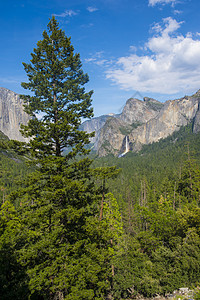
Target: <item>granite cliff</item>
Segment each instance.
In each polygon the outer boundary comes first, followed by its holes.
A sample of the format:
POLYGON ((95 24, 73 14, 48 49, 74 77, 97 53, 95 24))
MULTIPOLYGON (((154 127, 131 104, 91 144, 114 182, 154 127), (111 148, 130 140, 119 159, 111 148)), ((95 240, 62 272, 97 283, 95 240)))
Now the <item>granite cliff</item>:
POLYGON ((102 127, 98 129, 94 143, 94 147, 100 156, 104 156, 107 154, 111 153, 117 156, 124 152, 125 142, 128 138, 129 144, 129 149, 132 151, 136 151, 140 150, 143 144, 149 144, 157 141, 170 135, 175 131, 179 130, 181 126, 184 126, 193 121, 193 132, 198 133, 200 130, 200 89, 197 93, 191 96, 186 96, 180 99, 174 100, 169 100, 164 103, 162 103, 154 99, 145 97, 143 101, 133 98, 128 99, 121 114, 110 117, 104 120, 104 125, 102 122, 102 127))
POLYGON ((155 117, 162 107, 164 105, 158 101, 154 99, 145 97, 143 101, 133 98, 128 99, 124 107, 122 113, 117 117, 122 121, 127 124, 144 123, 148 122, 151 119, 155 117))
POLYGON ((102 115, 102 116, 91 119, 83 122, 80 127, 80 130, 87 131, 88 133, 95 132, 95 136, 90 139, 91 143, 96 145, 98 141, 98 139, 101 129, 104 125, 106 122, 106 120, 111 116, 107 115, 102 115))
POLYGON ((194 119, 193 126, 193 132, 196 133, 200 132, 200 100, 199 98, 198 105, 198 109, 196 115, 194 119))
MULTIPOLYGON (((127 141, 128 143, 128 150, 132 151, 136 151, 140 150, 143 144, 149 144, 157 141, 170 135, 175 131, 179 130, 181 126, 184 126, 193 121, 193 133, 200 132, 200 90, 191 96, 186 96, 180 99, 174 100, 169 100, 163 103, 151 98, 145 97, 142 101, 135 98, 128 99, 121 114, 115 115, 105 115, 83 122, 80 129, 89 132, 95 131, 95 137, 91 139, 94 150, 98 151, 99 156, 104 156, 111 153, 117 156, 127 152, 127 141)), ((0 131, 4 133, 10 139, 15 139, 21 141, 26 141, 20 132, 20 124, 26 124, 30 118, 24 111, 23 102, 18 94, 4 88, 0 88, 0 131)))
POLYGON ((27 124, 27 123, 30 118, 27 113, 24 112, 23 101, 21 100, 19 95, 5 88, 0 88, 0 131, 2 131, 9 139, 13 139, 21 141, 25 141, 26 139, 21 135, 20 130, 20 125, 23 124, 27 124))
POLYGON ((135 130, 132 131, 129 138, 132 143, 132 150, 139 150, 142 144, 147 144, 158 141, 159 139, 164 138, 170 135, 175 131, 179 130, 181 126, 185 126, 195 118, 198 108, 198 97, 185 97, 178 100, 169 101, 165 102, 165 104, 161 110, 155 118, 153 118, 135 130))

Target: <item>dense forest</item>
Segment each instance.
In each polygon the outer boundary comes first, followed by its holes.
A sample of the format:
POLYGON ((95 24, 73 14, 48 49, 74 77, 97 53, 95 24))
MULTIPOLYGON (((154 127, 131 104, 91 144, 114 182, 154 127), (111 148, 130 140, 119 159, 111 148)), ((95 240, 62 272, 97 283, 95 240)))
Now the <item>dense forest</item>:
POLYGON ((115 165, 122 170, 117 178, 107 182, 107 189, 112 191, 117 199, 122 217, 124 233, 124 248, 121 254, 116 256, 115 285, 115 298, 118 299, 133 296, 139 292, 146 296, 152 296, 158 293, 165 294, 183 286, 194 286, 198 285, 200 278, 200 241, 199 237, 200 221, 200 211, 199 207, 200 195, 200 134, 192 134, 192 123, 167 138, 150 145, 145 145, 139 153, 130 153, 120 159, 109 156, 102 158, 97 158, 93 161, 95 166, 104 165, 115 165))
MULTIPOLYGON (((125 157, 119 158, 112 156, 98 158, 94 152, 89 155, 93 160, 92 167, 96 168, 115 165, 121 172, 113 179, 106 179, 104 184, 105 194, 102 220, 110 220, 112 215, 111 232, 113 227, 118 226, 115 234, 116 248, 112 258, 112 264, 109 268, 112 276, 111 286, 108 290, 114 299, 129 299, 141 294, 147 297, 152 297, 157 294, 166 294, 184 286, 194 288, 198 286, 200 279, 200 210, 199 206, 200 196, 200 134, 192 134, 192 123, 169 137, 151 145, 144 146, 140 153, 128 153, 125 157)), ((27 168, 28 159, 12 150, 3 148, 1 154, 1 245, 1 256, 1 295, 1 299, 11 299, 17 296, 21 297, 20 285, 21 280, 19 270, 24 271, 17 261, 13 260, 13 253, 16 241, 10 240, 10 235, 14 230, 12 222, 17 220, 16 212, 9 200, 9 194, 15 190, 19 181, 32 171, 31 167, 27 168), (5 220, 5 210, 9 213, 5 220)), ((103 187, 104 176, 95 183, 103 187)), ((21 285, 24 292, 28 293, 28 286, 21 285)), ((101 198, 98 204, 100 210, 101 198)), ((16 208, 20 203, 15 203, 16 208)))
POLYGON ((150 145, 145 145, 139 153, 128 153, 125 157, 117 158, 112 155, 100 158, 88 150, 89 138, 93 135, 79 130, 81 118, 92 118, 91 98, 92 92, 86 92, 83 86, 88 82, 88 76, 82 72, 79 54, 75 54, 69 38, 59 29, 57 21, 53 17, 32 55, 31 63, 24 66, 29 82, 21 84, 24 88, 32 92, 34 96, 24 95, 25 109, 33 117, 26 126, 22 126, 23 135, 31 138, 27 144, 8 140, 2 133, 0 137, 0 160, 1 166, 0 189, 0 299, 59 299, 76 300, 133 299, 139 295, 146 297, 153 297, 158 294, 165 295, 181 287, 188 287, 194 289, 194 299, 199 299, 200 265, 200 135, 192 133, 192 124, 182 128, 171 136, 150 145), (37 120, 37 113, 42 113, 42 117, 37 120))

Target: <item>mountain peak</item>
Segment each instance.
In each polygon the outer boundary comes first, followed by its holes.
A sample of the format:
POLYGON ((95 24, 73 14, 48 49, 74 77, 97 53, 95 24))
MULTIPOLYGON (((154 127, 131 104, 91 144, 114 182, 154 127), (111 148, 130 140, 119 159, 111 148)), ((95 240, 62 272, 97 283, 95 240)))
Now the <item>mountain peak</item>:
POLYGON ((135 98, 128 98, 121 114, 114 117, 119 119, 120 123, 115 122, 115 126, 112 130, 113 122, 108 122, 102 127, 96 148, 100 156, 110 153, 117 155, 122 154, 123 142, 126 136, 129 141, 131 151, 138 151, 143 144, 148 144, 159 141, 159 139, 164 138, 179 130, 181 126, 184 126, 195 120, 195 129, 200 130, 200 120, 198 110, 200 98, 200 90, 198 90, 194 96, 187 96, 183 98, 175 100, 169 100, 164 103, 162 103, 152 98, 144 97, 143 101, 135 98))

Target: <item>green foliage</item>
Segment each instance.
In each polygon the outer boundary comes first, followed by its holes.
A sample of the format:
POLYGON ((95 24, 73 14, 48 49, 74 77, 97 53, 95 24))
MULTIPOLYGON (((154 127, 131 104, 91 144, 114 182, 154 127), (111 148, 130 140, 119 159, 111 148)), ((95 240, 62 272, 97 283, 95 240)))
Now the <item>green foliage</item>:
POLYGON ((130 125, 124 126, 119 127, 120 132, 124 135, 129 135, 133 129, 137 128, 139 126, 143 124, 139 122, 135 122, 130 125))
POLYGON ((182 202, 186 201, 189 202, 196 201, 198 205, 199 204, 200 196, 200 171, 197 165, 193 160, 189 159, 188 159, 184 165, 182 171, 180 180, 178 182, 178 190, 179 194, 182 196, 182 202))
POLYGON ((162 103, 149 101, 145 103, 147 104, 146 105, 151 109, 155 110, 156 111, 160 111, 164 104, 162 103))
POLYGON ((135 237, 127 236, 126 241, 125 251, 121 255, 117 256, 116 263, 116 272, 114 280, 114 291, 115 299, 128 298, 136 296, 138 292, 142 293, 146 296, 150 296, 156 293, 160 292, 159 281, 153 277, 153 265, 147 255, 140 250, 140 245, 135 237))
POLYGON ((126 250, 118 256, 115 264, 114 293, 116 299, 133 297, 138 293, 151 297, 158 293, 164 294, 184 286, 191 287, 199 282, 200 251, 199 247, 200 227, 199 195, 200 145, 200 134, 192 134, 192 123, 182 128, 171 136, 156 143, 146 146, 138 153, 129 153, 124 157, 119 159, 112 156, 101 158, 96 158, 93 164, 96 166, 105 164, 109 166, 115 164, 122 170, 115 180, 109 180, 109 187, 117 198, 124 226, 126 250))
POLYGON ((105 221, 106 225, 110 227, 110 232, 112 236, 113 244, 119 244, 119 242, 123 234, 123 226, 120 212, 119 211, 118 203, 117 202, 113 195, 110 193, 106 195, 105 194, 105 199, 103 215, 104 216, 103 221, 105 221))
POLYGON ((71 147, 72 150, 67 154, 67 158, 75 157, 79 153, 89 153, 83 146, 89 143, 89 137, 94 134, 88 134, 80 130, 81 118, 89 118, 92 116, 91 99, 92 91, 86 93, 84 86, 88 81, 88 75, 83 73, 81 66, 80 55, 75 53, 69 38, 65 36, 65 32, 59 29, 57 22, 53 16, 48 25, 48 31, 43 31, 43 39, 37 43, 37 47, 31 55, 32 57, 30 64, 24 63, 23 64, 29 80, 29 83, 22 83, 22 86, 34 93, 34 96, 26 95, 21 95, 26 104, 25 109, 27 113, 34 117, 29 122, 28 126, 22 126, 24 135, 28 137, 35 137, 29 143, 31 155, 38 158, 43 156, 47 157, 55 155, 60 156, 61 152, 67 147, 71 147), (44 114, 40 120, 35 117, 37 113, 44 114))
POLYGON ((25 157, 19 156, 16 152, 11 149, 10 148, 10 140, 9 143, 6 140, 6 145, 5 143, 2 147, 1 140, 0 141, 0 204, 2 204, 6 199, 9 194, 17 188, 17 181, 21 180, 30 172, 30 168, 26 166, 25 161, 26 161, 25 157))
POLYGON ((200 298, 200 289, 198 285, 197 287, 194 291, 194 298, 195 300, 199 300, 200 298))
POLYGON ((28 295, 27 279, 26 276, 25 271, 18 261, 17 250, 21 242, 20 234, 21 230, 20 218, 17 215, 17 213, 14 207, 9 201, 5 201, 2 205, 0 209, 0 272, 0 299, 27 299, 28 295), (15 238, 17 234, 19 238, 15 238))

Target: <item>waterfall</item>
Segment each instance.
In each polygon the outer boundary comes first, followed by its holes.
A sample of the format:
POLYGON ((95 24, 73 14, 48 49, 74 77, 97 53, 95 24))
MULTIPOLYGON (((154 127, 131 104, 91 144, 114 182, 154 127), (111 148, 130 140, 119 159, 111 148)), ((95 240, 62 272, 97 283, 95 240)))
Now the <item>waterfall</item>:
POLYGON ((128 136, 126 136, 125 139, 125 151, 117 157, 119 157, 119 158, 124 156, 125 154, 129 152, 129 147, 128 136))
POLYGON ((126 135, 126 148, 125 152, 127 153, 129 151, 128 146, 128 137, 126 135))

